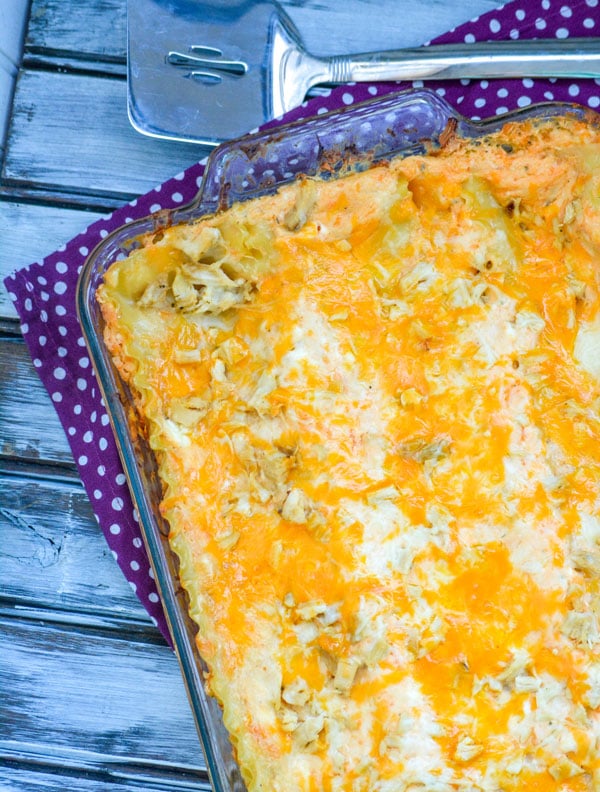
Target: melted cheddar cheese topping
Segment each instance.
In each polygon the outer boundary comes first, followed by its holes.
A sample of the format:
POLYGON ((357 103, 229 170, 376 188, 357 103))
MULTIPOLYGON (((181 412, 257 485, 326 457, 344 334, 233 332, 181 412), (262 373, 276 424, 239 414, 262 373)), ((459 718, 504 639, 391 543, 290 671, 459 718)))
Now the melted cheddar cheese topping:
POLYGON ((250 791, 396 792, 474 790, 591 790, 600 788, 600 136, 596 125, 568 117, 544 122, 512 122, 491 137, 471 141, 454 138, 438 152, 399 159, 330 181, 306 179, 193 224, 166 229, 109 270, 99 293, 113 360, 136 394, 165 487, 162 507, 198 628, 198 647, 210 670, 209 688, 219 701, 250 791))

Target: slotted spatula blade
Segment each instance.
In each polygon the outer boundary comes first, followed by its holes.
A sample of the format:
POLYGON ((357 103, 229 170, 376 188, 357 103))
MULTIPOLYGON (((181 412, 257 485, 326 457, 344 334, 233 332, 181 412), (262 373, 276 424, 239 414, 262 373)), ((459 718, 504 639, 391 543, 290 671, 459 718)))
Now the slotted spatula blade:
POLYGON ((278 7, 268 2, 217 0, 128 0, 128 109, 131 122, 138 131, 151 136, 215 145, 248 132, 273 115, 269 90, 268 57, 276 31, 288 30, 291 37, 296 35, 287 19, 280 16, 278 7))

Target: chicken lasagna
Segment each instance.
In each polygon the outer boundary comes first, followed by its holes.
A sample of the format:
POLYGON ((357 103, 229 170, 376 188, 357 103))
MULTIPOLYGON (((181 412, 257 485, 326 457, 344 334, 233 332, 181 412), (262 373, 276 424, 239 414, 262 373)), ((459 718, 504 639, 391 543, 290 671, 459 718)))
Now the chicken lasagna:
POLYGON ((427 792, 600 789, 600 130, 594 121, 567 115, 549 120, 511 121, 489 136, 466 140, 451 134, 437 150, 393 160, 333 179, 300 178, 273 194, 234 205, 221 213, 147 236, 139 249, 111 266, 98 293, 105 321, 105 339, 117 368, 134 393, 163 484, 162 510, 198 631, 197 646, 208 668, 207 689, 219 700, 245 782, 250 792, 427 792))

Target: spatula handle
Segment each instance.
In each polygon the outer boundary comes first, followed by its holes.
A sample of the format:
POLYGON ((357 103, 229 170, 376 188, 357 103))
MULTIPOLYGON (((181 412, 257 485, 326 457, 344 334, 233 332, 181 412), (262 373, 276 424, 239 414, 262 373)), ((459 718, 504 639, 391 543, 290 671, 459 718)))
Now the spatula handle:
POLYGON ((329 70, 328 83, 428 79, 539 77, 557 77, 600 78, 600 38, 579 39, 515 40, 486 42, 467 44, 438 45, 393 51, 370 52, 351 56, 340 56, 327 59, 329 70))

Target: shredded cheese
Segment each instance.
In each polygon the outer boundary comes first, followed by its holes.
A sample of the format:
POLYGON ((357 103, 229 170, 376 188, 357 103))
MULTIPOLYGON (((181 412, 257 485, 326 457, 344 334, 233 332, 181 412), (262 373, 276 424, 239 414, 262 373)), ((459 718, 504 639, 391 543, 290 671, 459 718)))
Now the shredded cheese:
POLYGON ((600 786, 600 174, 600 133, 596 125, 565 116, 551 121, 510 123, 493 136, 475 141, 452 139, 439 152, 399 159, 333 181, 306 180, 192 225, 172 227, 109 270, 99 294, 106 322, 106 339, 118 367, 136 393, 164 483, 163 509, 199 630, 198 647, 210 669, 209 687, 220 702, 249 791, 327 790, 361 792, 488 790, 595 790, 600 786))

